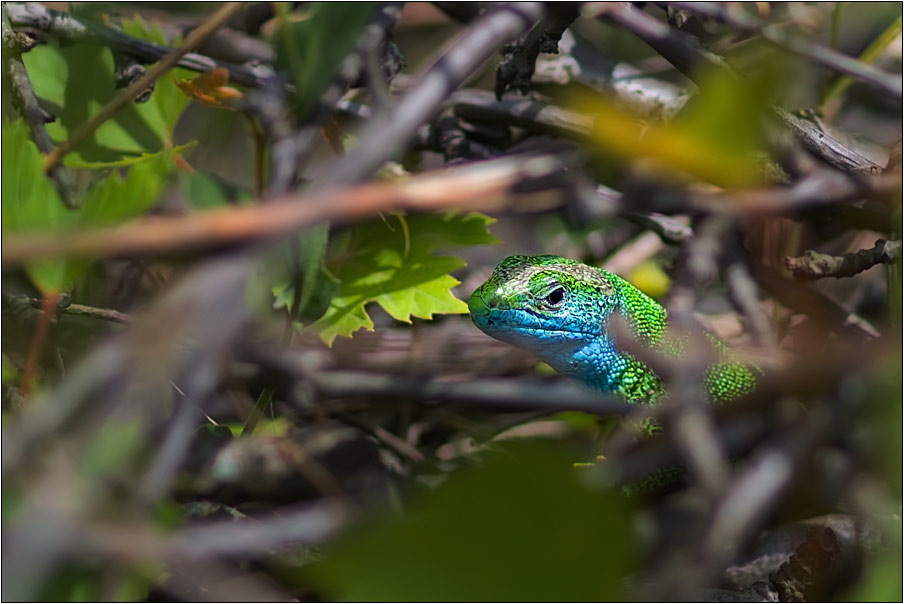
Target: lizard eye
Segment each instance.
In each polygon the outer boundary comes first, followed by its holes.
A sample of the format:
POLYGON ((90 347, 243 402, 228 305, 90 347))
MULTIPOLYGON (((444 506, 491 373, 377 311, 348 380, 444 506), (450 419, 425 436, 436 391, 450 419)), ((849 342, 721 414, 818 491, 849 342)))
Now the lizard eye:
POLYGON ((549 305, 554 307, 560 305, 564 298, 564 288, 558 287, 550 292, 545 298, 545 300, 549 305))

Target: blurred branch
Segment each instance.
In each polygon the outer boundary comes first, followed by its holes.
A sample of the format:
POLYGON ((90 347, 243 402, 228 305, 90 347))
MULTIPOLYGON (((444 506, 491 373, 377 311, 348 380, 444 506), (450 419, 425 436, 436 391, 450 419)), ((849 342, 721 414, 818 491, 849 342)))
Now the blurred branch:
POLYGON ((873 248, 837 256, 818 253, 812 250, 807 250, 802 257, 786 257, 784 261, 785 265, 796 277, 804 279, 819 279, 829 277, 841 278, 853 276, 878 264, 891 264, 899 261, 901 252, 901 240, 890 241, 879 239, 873 248))
POLYGON ((578 410, 601 415, 624 415, 635 408, 616 396, 599 394, 570 382, 560 381, 549 383, 530 383, 523 380, 479 379, 457 382, 360 372, 335 370, 313 372, 307 379, 319 398, 341 398, 366 397, 397 402, 400 398, 427 402, 468 405, 499 411, 545 410, 551 412, 578 410))
POLYGON ((519 188, 531 183, 548 189, 562 182, 562 162, 554 156, 513 156, 420 175, 404 182, 382 182, 301 195, 288 195, 265 204, 244 205, 181 216, 151 216, 118 226, 83 230, 62 234, 7 236, 2 241, 3 264, 8 266, 36 259, 70 255, 111 256, 159 253, 229 243, 248 242, 256 239, 281 237, 325 220, 349 221, 392 209, 431 210, 449 208, 498 208, 519 194, 519 188))
MULTIPOLYGON (((272 139, 273 180, 268 190, 268 195, 282 195, 288 192, 295 183, 297 172, 307 161, 316 149, 323 136, 321 125, 338 105, 349 87, 366 73, 368 60, 386 48, 390 33, 401 13, 400 3, 384 3, 376 13, 375 17, 364 29, 354 49, 342 60, 331 83, 319 98, 313 113, 302 127, 293 133, 282 134, 281 130, 292 129, 286 117, 284 125, 280 125, 278 130, 264 121, 268 134, 279 135, 272 139)), ((284 104, 283 93, 274 82, 265 91, 269 105, 284 104)), ((261 116, 267 118, 269 114, 265 113, 261 116)), ((287 113, 282 108, 281 113, 287 113)))
POLYGON ((735 249, 731 263, 724 269, 725 279, 729 288, 731 301, 746 319, 748 325, 756 340, 757 344, 774 350, 777 345, 776 337, 770 323, 770 319, 758 297, 759 289, 739 250, 735 249))
POLYGON ((748 13, 744 7, 720 2, 669 2, 685 10, 725 23, 739 30, 755 34, 774 45, 790 52, 812 60, 834 71, 845 74, 862 81, 897 100, 902 100, 902 80, 894 75, 885 73, 873 66, 826 47, 808 41, 802 36, 790 36, 782 30, 748 13))
POLYGON ((86 122, 73 131, 67 140, 47 154, 44 161, 44 169, 48 172, 61 161, 63 157, 90 136, 96 129, 126 106, 129 102, 143 94, 148 87, 178 62, 178 60, 195 47, 242 8, 242 2, 232 2, 224 5, 213 14, 200 26, 189 34, 180 47, 172 50, 147 72, 95 114, 86 122))
MULTIPOLYGON (((41 107, 33 88, 24 63, 20 55, 35 45, 36 41, 24 33, 13 32, 8 21, 7 10, 11 3, 4 3, 2 9, 2 27, 4 68, 10 79, 13 103, 22 115, 29 128, 33 140, 39 151, 45 156, 53 151, 54 145, 44 124, 53 122, 54 118, 41 107)), ((66 166, 56 165, 48 173, 63 203, 70 208, 75 208, 75 184, 66 166)))
POLYGON ((587 3, 582 10, 582 17, 601 17, 627 30, 645 42, 691 80, 695 81, 695 72, 706 66, 722 71, 736 78, 742 77, 732 67, 719 56, 703 48, 696 38, 676 29, 637 8, 633 4, 625 2, 614 2, 610 3, 587 3))
POLYGON ((883 174, 872 176, 849 176, 833 170, 818 170, 786 187, 772 187, 725 193, 691 195, 690 204, 697 209, 741 215, 789 213, 808 208, 854 201, 866 198, 881 199, 899 194, 901 183, 900 176, 893 174, 883 174))
MULTIPOLYGON (((615 23, 635 35, 650 46, 686 76, 697 84, 702 67, 709 67, 720 71, 728 77, 742 81, 745 77, 717 55, 704 49, 696 38, 673 28, 627 3, 586 4, 583 15, 588 16, 600 16, 615 23)), ((775 108, 779 118, 810 152, 832 165, 846 171, 875 173, 879 169, 871 162, 826 134, 812 124, 794 116, 781 108, 775 108)), ((901 97, 899 81, 897 97, 901 97)))
POLYGON ((878 332, 869 322, 844 308, 820 292, 802 283, 784 278, 775 271, 760 263, 754 265, 753 269, 758 282, 777 300, 785 306, 797 312, 804 313, 821 323, 827 328, 840 333, 846 333, 852 337, 860 340, 880 337, 878 332))
POLYGON ((527 2, 501 3, 471 23, 462 33, 449 43, 445 52, 413 85, 386 116, 376 116, 361 132, 358 145, 336 163, 320 186, 332 186, 357 182, 374 171, 387 159, 397 156, 417 133, 418 128, 439 112, 443 101, 468 77, 509 40, 519 35, 542 17, 544 10, 542 3, 527 2))
MULTIPOLYGON (((33 27, 70 42, 91 42, 108 46, 112 49, 134 57, 146 63, 157 62, 170 53, 173 49, 130 36, 110 27, 48 8, 37 2, 6 2, 6 7, 12 24, 18 26, 33 27)), ((198 72, 204 72, 220 67, 227 69, 230 75, 230 81, 240 85, 258 88, 272 75, 269 70, 255 69, 215 60, 199 54, 187 52, 180 56, 175 65, 198 72)))
POLYGON ((463 89, 452 94, 451 103, 455 113, 465 119, 509 124, 529 128, 537 132, 545 132, 556 135, 585 140, 590 136, 594 119, 590 116, 550 104, 509 96, 497 100, 491 92, 474 89, 463 89))

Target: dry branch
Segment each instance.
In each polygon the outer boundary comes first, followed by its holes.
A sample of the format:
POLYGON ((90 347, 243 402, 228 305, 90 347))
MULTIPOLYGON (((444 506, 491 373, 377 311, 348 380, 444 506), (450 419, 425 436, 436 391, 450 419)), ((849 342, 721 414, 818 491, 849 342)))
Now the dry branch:
MULTIPOLYGON (((92 42, 108 46, 114 50, 134 57, 146 63, 157 62, 170 53, 174 49, 136 38, 110 27, 74 16, 68 13, 54 10, 36 2, 6 2, 6 6, 12 25, 37 28, 68 42, 92 42)), ((176 65, 193 71, 204 72, 219 67, 227 68, 230 75, 230 81, 236 84, 258 88, 263 85, 272 74, 269 70, 253 69, 220 61, 198 54, 189 52, 179 58, 176 65)))
POLYGON ((402 183, 378 183, 303 195, 288 195, 263 204, 192 213, 184 216, 152 216, 113 227, 80 230, 76 232, 4 237, 2 245, 4 267, 37 259, 67 256, 112 256, 161 253, 226 243, 279 238, 323 221, 348 221, 395 209, 430 210, 453 208, 468 209, 498 208, 518 195, 516 187, 529 182, 539 182, 560 172, 561 164, 553 155, 504 158, 422 175, 402 183))
POLYGON ((901 240, 889 241, 881 239, 876 241, 874 248, 837 256, 819 253, 812 250, 807 250, 802 257, 786 257, 784 261, 786 267, 797 277, 803 279, 819 279, 829 277, 841 278, 853 276, 878 264, 890 264, 900 261, 901 245, 901 240))

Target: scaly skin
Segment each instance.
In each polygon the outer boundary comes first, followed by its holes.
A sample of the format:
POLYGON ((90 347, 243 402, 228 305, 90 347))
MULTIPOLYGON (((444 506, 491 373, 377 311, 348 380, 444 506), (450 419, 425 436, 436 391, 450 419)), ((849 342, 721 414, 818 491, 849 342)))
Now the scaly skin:
MULTIPOLYGON (((476 326, 489 335, 533 353, 561 373, 571 376, 597 390, 618 393, 631 402, 654 403, 665 394, 662 380, 647 366, 627 353, 618 351, 609 332, 609 319, 617 313, 625 320, 634 336, 640 343, 666 354, 681 355, 683 344, 666 335, 667 325, 666 309, 624 279, 612 273, 557 256, 537 256, 510 256, 500 262, 489 279, 473 293, 469 300, 470 315, 476 326)), ((731 361, 729 350, 713 336, 709 336, 720 360, 710 367, 705 377, 705 385, 712 400, 719 402, 734 398, 753 390, 757 377, 755 370, 731 361)))

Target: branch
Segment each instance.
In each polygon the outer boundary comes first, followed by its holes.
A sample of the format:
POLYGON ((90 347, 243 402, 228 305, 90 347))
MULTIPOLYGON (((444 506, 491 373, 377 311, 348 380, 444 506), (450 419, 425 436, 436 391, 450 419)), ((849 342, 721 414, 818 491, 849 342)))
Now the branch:
POLYGON ((432 210, 446 208, 497 208, 517 194, 516 187, 532 182, 550 187, 549 178, 562 178, 560 160, 552 156, 514 156, 421 175, 401 183, 382 182, 301 195, 290 195, 271 200, 267 203, 233 207, 178 216, 150 216, 117 226, 89 229, 66 233, 5 236, 2 242, 3 264, 7 266, 42 258, 52 258, 70 255, 87 256, 113 256, 157 253, 285 236, 311 225, 327 220, 347 221, 394 209, 432 210))
POLYGON ((91 135, 97 128, 121 110, 130 102, 141 95, 163 74, 178 63, 179 59, 199 44, 227 21, 242 8, 242 2, 231 2, 224 5, 188 36, 180 47, 172 50, 151 69, 106 105, 88 121, 71 133, 70 138, 57 147, 45 157, 44 170, 49 171, 61 161, 63 157, 91 135))
POLYGON ((828 133, 823 131, 818 125, 806 119, 776 106, 775 110, 779 118, 791 131, 806 149, 830 165, 844 172, 854 174, 876 174, 882 171, 881 167, 862 155, 844 145, 828 133))
MULTIPOLYGON (((13 102, 29 127, 33 141, 40 152, 45 155, 53 151, 54 145, 44 125, 54 121, 54 117, 46 112, 40 105, 20 54, 33 46, 34 41, 24 34, 19 35, 11 30, 6 13, 7 4, 2 7, 2 32, 4 49, 9 49, 9 57, 4 51, 5 69, 10 78, 13 102)), ((70 208, 74 208, 75 184, 67 168, 61 165, 52 167, 48 174, 64 204, 70 208)))
MULTIPOLYGON (((79 316, 83 316, 124 324, 131 324, 135 319, 130 315, 111 309, 100 308, 77 304, 65 304, 65 300, 61 298, 61 303, 57 308, 58 312, 79 316)), ((25 303, 34 308, 40 309, 43 305, 43 300, 35 298, 28 298, 27 296, 9 295, 4 295, 5 301, 20 303, 25 303)))
POLYGON ((780 29, 746 12, 744 8, 726 3, 708 2, 669 2, 671 4, 729 25, 742 31, 755 34, 777 47, 812 60, 836 72, 845 74, 869 84, 880 92, 889 95, 897 100, 902 100, 902 82, 900 78, 886 73, 871 65, 850 57, 831 49, 808 41, 802 37, 793 37, 786 34, 780 29))
POLYGON ((809 316, 822 324, 827 328, 840 333, 845 333, 859 340, 877 338, 881 336, 870 323, 853 313, 848 311, 822 293, 802 283, 784 278, 775 271, 760 262, 753 265, 753 271, 760 285, 783 305, 791 309, 809 316))
POLYGON ((456 115, 465 119, 509 124, 529 128, 533 130, 580 140, 587 140, 591 133, 594 120, 591 116, 553 105, 522 98, 510 96, 497 100, 491 92, 474 89, 463 89, 452 94, 451 104, 456 115))
POLYGON ((879 239, 873 248, 845 254, 841 256, 834 256, 818 253, 812 250, 807 250, 802 257, 785 257, 784 262, 786 267, 798 278, 812 280, 830 277, 840 278, 853 276, 878 264, 891 264, 900 261, 901 245, 901 240, 891 241, 879 239))
MULTIPOLYGON (((397 3, 386 3, 377 11, 373 20, 364 29, 355 47, 341 62, 331 84, 319 98, 313 113, 299 130, 293 134, 287 118, 283 118, 284 126, 278 130, 264 122, 269 134, 280 135, 273 137, 273 179, 268 191, 268 195, 283 195, 290 191, 295 183, 297 170, 304 165, 316 149, 323 137, 321 125, 338 106, 349 87, 365 73, 367 60, 385 46, 391 30, 400 16, 402 7, 397 3)), ((284 104, 281 97, 284 93, 274 81, 264 91, 269 97, 269 103, 274 107, 284 104)))
POLYGON ((703 48, 695 38, 681 31, 675 29, 638 9, 630 3, 624 2, 612 3, 593 3, 584 8, 583 15, 589 17, 596 16, 601 17, 627 30, 642 40, 667 60, 677 69, 691 80, 696 82, 696 72, 704 65, 724 72, 736 78, 743 77, 719 56, 703 48))
POLYGON ((559 40, 564 32, 578 16, 578 11, 566 3, 565 10, 552 10, 552 4, 549 12, 528 32, 523 41, 516 42, 496 69, 495 93, 497 100, 501 100, 504 93, 510 89, 515 89, 526 95, 529 90, 537 59, 540 53, 557 53, 559 40))
MULTIPOLYGON (((51 34, 60 39, 71 42, 91 42, 108 46, 112 49, 134 57, 146 63, 152 63, 160 60, 174 49, 130 36, 113 28, 87 20, 81 19, 70 14, 50 9, 37 2, 5 2, 11 22, 15 25, 35 28, 51 34)), ((195 53, 187 53, 178 59, 176 65, 197 72, 205 72, 218 67, 226 68, 229 72, 231 82, 241 85, 257 88, 261 87, 272 74, 267 71, 253 69, 220 61, 195 53)))
POLYGON ((390 113, 384 117, 376 116, 360 134, 360 142, 348 155, 341 159, 320 186, 325 187, 357 182, 373 172, 387 159, 399 154, 415 136, 419 127, 439 112, 442 104, 457 87, 508 41, 520 35, 542 17, 544 9, 540 2, 501 3, 492 10, 475 21, 450 43, 443 55, 425 72, 399 101, 390 113))
MULTIPOLYGON (((707 67, 718 70, 729 77, 743 81, 745 77, 720 57, 704 49, 695 38, 683 32, 671 28, 666 24, 627 3, 589 4, 585 9, 586 15, 598 15, 615 23, 633 34, 646 43, 686 76, 699 85, 700 67, 707 67)), ((804 120, 793 119, 788 112, 780 108, 776 108, 777 115, 810 152, 832 165, 846 171, 874 173, 880 171, 878 166, 874 169, 871 162, 843 145, 804 120)))
POLYGON ((545 410, 551 412, 574 410, 603 415, 624 415, 636 409, 617 396, 599 394, 570 382, 537 383, 526 380, 480 379, 457 382, 350 371, 319 371, 309 376, 310 384, 320 398, 341 398, 366 397, 396 402, 400 399, 412 399, 424 402, 461 404, 499 411, 545 410))

